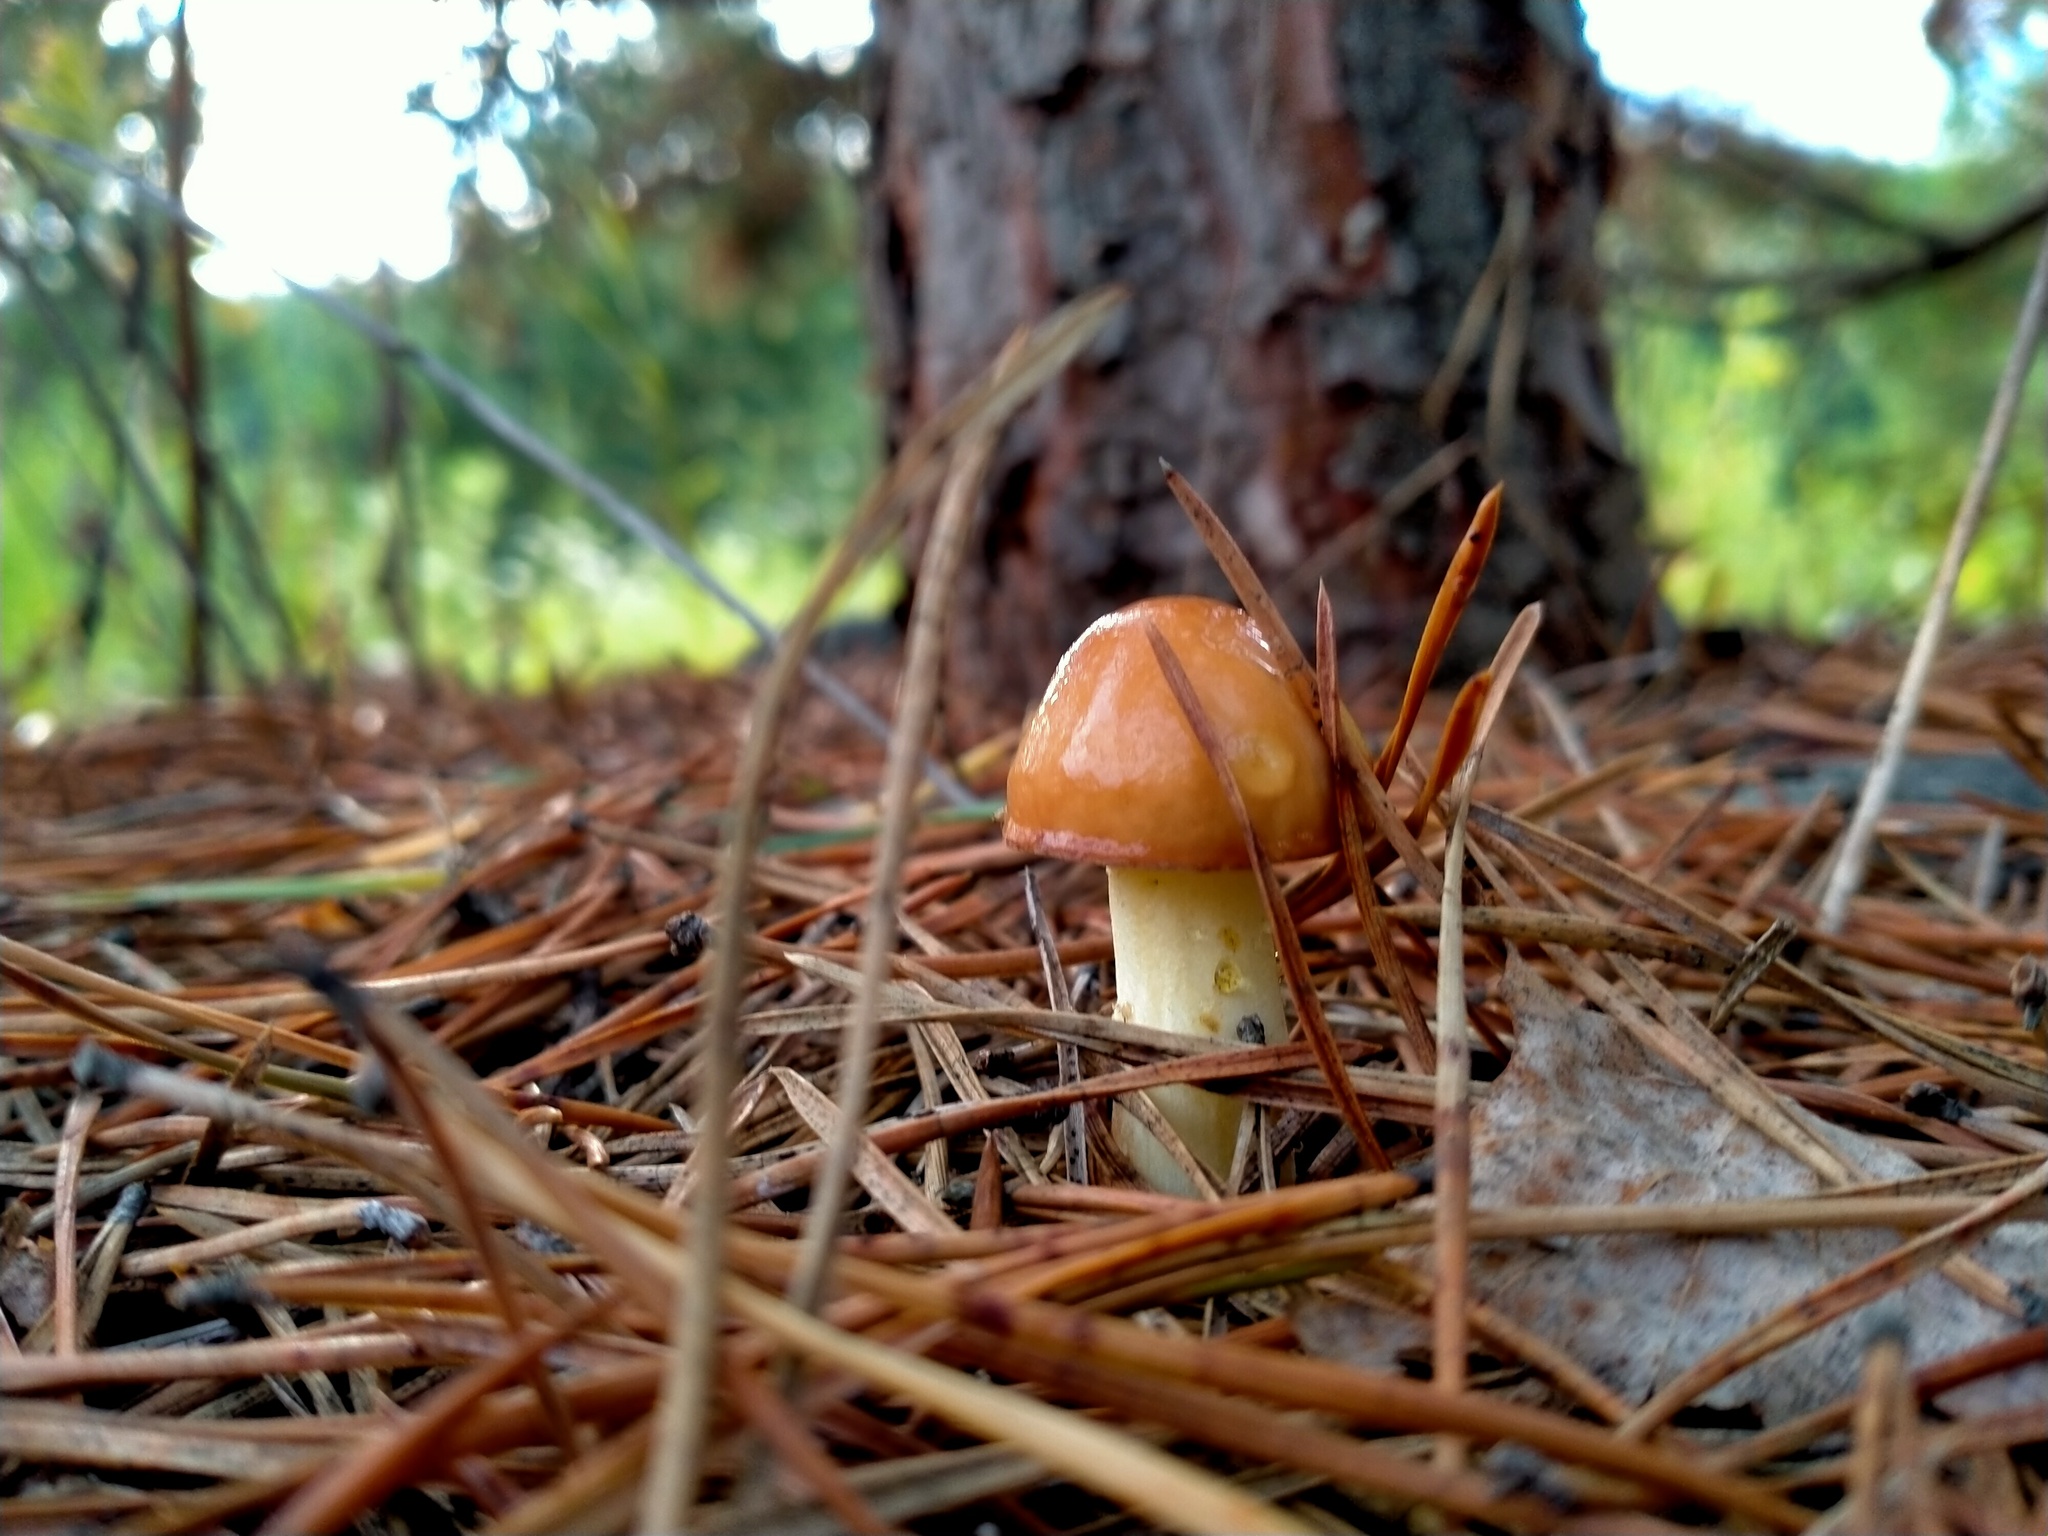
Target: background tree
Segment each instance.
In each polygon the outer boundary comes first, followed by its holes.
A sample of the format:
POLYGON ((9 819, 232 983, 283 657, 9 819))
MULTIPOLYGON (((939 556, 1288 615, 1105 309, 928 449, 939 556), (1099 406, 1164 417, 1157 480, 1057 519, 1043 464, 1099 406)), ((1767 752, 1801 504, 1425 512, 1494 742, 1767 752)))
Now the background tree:
MULTIPOLYGON (((1933 17, 1961 91, 1943 157, 1905 168, 1801 152, 1714 122, 1605 103, 1563 5, 1187 5, 1128 0, 935 8, 894 0, 865 66, 783 58, 752 8, 521 3, 478 11, 474 45, 417 94, 466 146, 452 264, 429 279, 338 282, 653 514, 773 621, 788 612, 886 444, 1028 314, 1106 278, 1138 288, 1128 320, 1012 438, 991 496, 959 678, 1017 699, 1096 606, 1210 579, 1157 479, 1161 451, 1208 488, 1298 614, 1326 568, 1355 646, 1411 627, 1478 488, 1505 462, 1517 516, 1485 597, 1494 625, 1526 594, 1546 597, 1556 638, 1612 644, 1638 610, 1637 492, 1605 403, 1604 321, 1628 457, 1642 464, 1664 595, 1689 622, 1755 622, 1813 634, 1917 612, 2004 352, 2048 190, 2045 0, 1955 0, 1933 17), (621 47, 589 52, 566 22, 614 17, 621 47), (870 165, 870 112, 884 109, 881 165, 870 165), (873 178, 865 254, 856 195, 873 178)), ((298 298, 231 300, 196 294, 217 682, 403 668, 525 688, 662 664, 728 665, 752 639, 658 558, 625 541, 442 396, 298 298)), ((177 691, 190 627, 188 465, 167 223, 134 184, 0 141, 0 708, 79 717, 177 691)), ((160 188, 169 184, 170 5, 4 0, 0 119, 86 147, 160 188)), ((1958 597, 1976 621, 2040 611, 2044 439, 2021 431, 1958 597)), ((861 612, 886 612, 901 579, 886 561, 864 580, 861 612)), ((195 27, 201 142, 233 131, 208 115, 205 27, 195 27)), ((2026 419, 2048 410, 2038 370, 2026 419)))
POLYGON ((1214 583, 1155 464, 1162 453, 1197 480, 1273 585, 1305 611, 1317 569, 1332 579, 1343 638, 1394 646, 1415 628, 1483 484, 1508 480, 1510 517, 1465 643, 1488 649, 1523 601, 1545 599, 1552 652, 1580 659, 1618 648, 1648 590, 1639 487, 1611 408, 1593 237, 1612 168, 1609 104, 1571 8, 1543 3, 1200 5, 1023 0, 985 7, 883 0, 874 60, 878 149, 868 253, 893 437, 925 417, 991 357, 1013 326, 1100 282, 1130 285, 1127 320, 1003 446, 957 631, 955 673, 971 691, 1016 700, 1040 686, 1061 649, 1101 610, 1153 592, 1214 583))

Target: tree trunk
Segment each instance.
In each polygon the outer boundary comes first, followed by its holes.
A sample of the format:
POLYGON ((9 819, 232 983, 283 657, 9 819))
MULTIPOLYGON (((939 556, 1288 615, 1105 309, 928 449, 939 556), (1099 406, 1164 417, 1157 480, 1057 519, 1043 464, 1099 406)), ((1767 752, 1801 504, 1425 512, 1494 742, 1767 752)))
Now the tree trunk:
POLYGON ((1035 697, 1063 648, 1100 612, 1161 590, 1224 590, 1159 474, 1163 454, 1214 502, 1289 613, 1306 628, 1317 574, 1329 580, 1353 681, 1363 681, 1360 654, 1400 667, 1478 494, 1506 479, 1508 515, 1458 659, 1487 654, 1523 602, 1545 601, 1545 645, 1559 659, 1587 659, 1618 647, 1649 585, 1637 532, 1642 497, 1612 413, 1593 238, 1612 163, 1607 101, 1572 8, 1542 0, 1394 0, 1241 4, 1192 0, 881 0, 875 50, 876 167, 870 204, 869 273, 894 440, 938 408, 994 356, 1013 328, 1104 282, 1132 290, 1123 318, 1008 434, 991 472, 978 544, 955 609, 952 678, 969 695, 1010 704, 1035 697))

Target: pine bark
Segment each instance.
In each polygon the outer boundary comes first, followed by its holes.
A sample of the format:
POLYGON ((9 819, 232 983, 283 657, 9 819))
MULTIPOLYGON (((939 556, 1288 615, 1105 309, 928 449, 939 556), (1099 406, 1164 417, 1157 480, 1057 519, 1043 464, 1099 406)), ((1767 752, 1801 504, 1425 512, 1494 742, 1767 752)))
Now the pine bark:
POLYGON ((1015 327, 1102 283, 1124 283, 1133 295, 1120 321, 1008 434, 991 472, 975 554, 955 607, 950 673, 969 696, 1012 704, 1035 697, 1063 649, 1096 614, 1150 593, 1223 588, 1161 480, 1164 455, 1212 500, 1305 634, 1321 555, 1350 665, 1401 666, 1465 522, 1487 484, 1505 479, 1509 517, 1463 637, 1467 656, 1487 654, 1523 602, 1545 601, 1544 646, 1559 660, 1588 659, 1619 647, 1648 590, 1639 487, 1613 414, 1593 236, 1614 165, 1607 100, 1573 6, 1534 0, 1227 3, 1223 0, 881 0, 873 65, 876 152, 868 219, 868 273, 891 436, 898 440, 972 379, 1015 327))

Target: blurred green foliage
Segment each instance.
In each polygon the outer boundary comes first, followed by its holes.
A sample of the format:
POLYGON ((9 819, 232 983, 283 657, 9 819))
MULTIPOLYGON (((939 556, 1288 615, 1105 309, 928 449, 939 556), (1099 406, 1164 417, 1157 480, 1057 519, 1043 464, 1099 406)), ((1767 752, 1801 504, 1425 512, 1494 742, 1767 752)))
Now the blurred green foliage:
MULTIPOLYGON (((1654 534, 1670 553, 1663 593, 1683 618, 1700 623, 1748 622, 1826 636, 1866 621, 1907 622, 1921 610, 1983 430, 2048 213, 2048 88, 2040 50, 2022 45, 2027 14, 2040 4, 1978 3, 1973 34, 1947 37, 1957 90, 1947 160, 1928 167, 1900 167, 1810 155, 1675 115, 1624 122, 1630 159, 1603 235, 1612 281, 1608 319, 1618 358, 1617 404, 1648 483, 1654 534)), ((1980 622, 2042 611, 2044 504, 2048 504, 2048 372, 2036 363, 2017 429, 1958 589, 1958 614, 1980 622)))
MULTIPOLYGON (((517 92, 503 68, 503 36, 476 51, 489 90, 456 133, 513 142, 539 197, 507 217, 457 188, 457 260, 419 286, 386 279, 346 294, 479 383, 516 417, 637 501, 771 621, 789 614, 879 458, 880 412, 865 385, 866 349, 856 276, 857 202, 838 146, 861 132, 848 80, 782 62, 749 16, 705 9, 665 13, 656 42, 597 65, 557 64, 548 90, 517 92)), ((302 301, 204 302, 208 431, 224 476, 247 505, 295 626, 315 667, 421 665, 515 688, 666 662, 723 668, 751 649, 750 633, 659 558, 619 534, 427 385, 387 366, 358 337, 302 301)), ((151 528, 129 475, 26 288, 43 288, 139 440, 182 527, 185 446, 169 377, 130 345, 129 315, 141 315, 160 360, 171 348, 161 218, 113 181, 19 152, 0 175, 0 237, 33 255, 0 312, 0 406, 8 425, 0 471, 8 534, 0 546, 0 678, 13 710, 89 710, 177 691, 187 586, 176 558, 151 528)), ((122 154, 120 120, 135 111, 162 125, 166 92, 144 66, 145 48, 103 45, 97 6, 33 3, 13 6, 0 62, 0 112, 21 125, 85 144, 162 182, 161 149, 122 154)), ((258 608, 243 546, 222 530, 212 576, 258 664, 274 668, 280 647, 258 608)), ((845 612, 881 612, 896 598, 897 574, 877 567, 846 597, 845 612)))
MULTIPOLYGON (((648 509, 773 621, 787 615, 879 457, 880 410, 867 387, 854 182, 864 136, 853 80, 780 60, 745 6, 663 8, 656 38, 594 64, 558 52, 538 89, 518 87, 502 34, 472 50, 478 99, 448 125, 461 142, 512 145, 537 194, 524 210, 492 211, 459 186, 456 261, 427 283, 382 280, 347 293, 476 380, 515 415, 648 509)), ((1814 634, 1917 612, 1975 449, 2039 224, 1944 272, 1919 271, 1939 242, 1991 224, 2044 188, 2041 76, 1988 65, 2017 56, 1985 44, 1957 58, 1972 130, 1951 162, 1915 170, 1816 160, 1698 123, 1633 121, 1631 161, 1607 234, 1622 418, 1649 480, 1655 534, 1672 552, 1665 593, 1689 620, 1767 622, 1814 634), (1843 285, 1895 270, 1867 296, 1843 285)), ((204 303, 208 436, 256 537, 220 533, 212 578, 257 666, 280 663, 253 562, 267 562, 311 667, 427 668, 514 688, 664 662, 723 667, 748 650, 747 632, 659 559, 624 539, 450 404, 307 304, 290 299, 204 303)), ((182 522, 185 440, 163 362, 171 348, 163 220, 114 180, 13 151, 0 160, 0 237, 24 259, 0 305, 0 685, 10 712, 85 713, 177 691, 187 599, 184 578, 30 287, 60 316, 182 522)), ((3 0, 0 113, 161 180, 166 90, 136 47, 102 42, 97 4, 3 0)), ((2023 426, 1960 593, 1964 615, 1982 619, 2038 610, 2042 596, 2043 437, 2023 426)), ((878 567, 848 600, 848 612, 881 612, 900 578, 878 567)), ((2026 6, 1989 6, 2009 34, 2026 6)), ((2048 410, 2037 371, 2026 421, 2048 410)))

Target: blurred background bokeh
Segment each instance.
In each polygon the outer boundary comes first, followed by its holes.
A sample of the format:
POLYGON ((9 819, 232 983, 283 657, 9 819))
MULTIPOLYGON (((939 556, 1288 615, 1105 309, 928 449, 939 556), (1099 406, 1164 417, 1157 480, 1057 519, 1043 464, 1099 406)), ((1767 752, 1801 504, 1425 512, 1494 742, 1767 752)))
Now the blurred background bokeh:
MULTIPOLYGON (((431 385, 289 290, 280 275, 346 299, 447 361, 533 430, 641 505, 773 623, 787 614, 887 450, 892 420, 875 339, 870 198, 887 95, 866 0, 790 0, 659 7, 629 0, 186 0, 0 2, 0 123, 0 173, 0 690, 17 731, 178 694, 193 682, 188 579, 170 535, 206 507, 206 570, 218 614, 206 681, 224 689, 282 672, 437 676, 520 690, 667 664, 720 669, 745 656, 753 637, 659 555, 615 530, 431 385), (219 242, 181 249, 173 224, 122 172, 175 192, 219 242)), ((1619 431, 1642 484, 1650 571, 1680 623, 1765 626, 1820 638, 1918 612, 1979 435, 2048 203, 2048 3, 1713 4, 1528 0, 1528 24, 1591 51, 1611 92, 1612 159, 1595 250, 1619 431)), ((2041 611, 2048 395, 2039 372, 1958 597, 1966 623, 2041 611)), ((901 566, 884 560, 849 592, 846 617, 886 619, 902 596, 901 566)))

